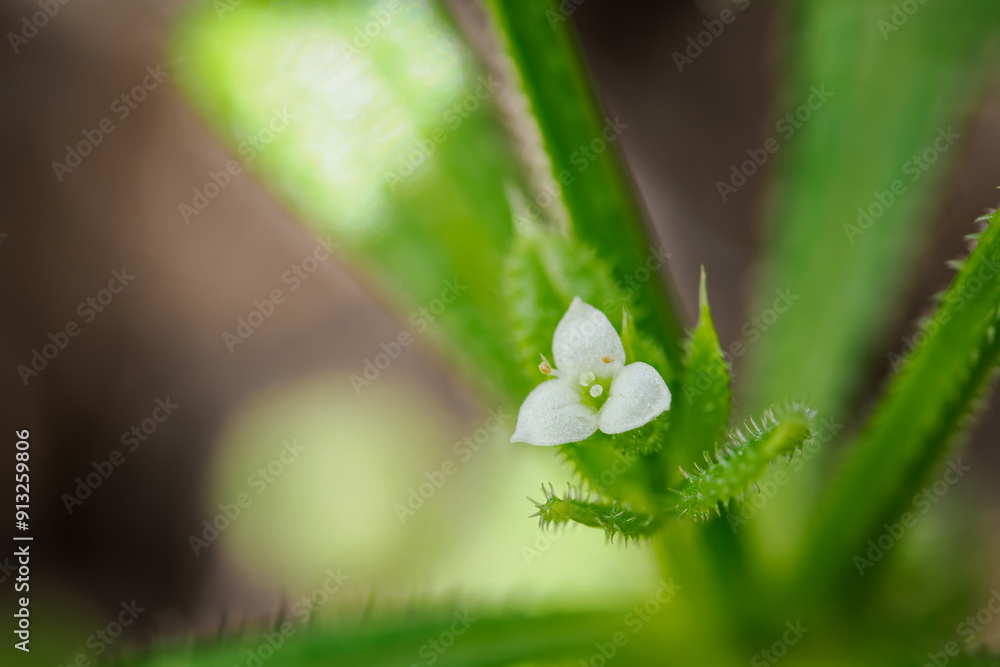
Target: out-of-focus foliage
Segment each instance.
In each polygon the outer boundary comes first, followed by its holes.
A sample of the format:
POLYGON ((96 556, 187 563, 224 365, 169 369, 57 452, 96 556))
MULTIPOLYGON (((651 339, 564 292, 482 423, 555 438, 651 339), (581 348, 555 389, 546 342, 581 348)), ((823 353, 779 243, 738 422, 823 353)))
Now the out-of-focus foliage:
POLYGON ((203 3, 182 21, 175 40, 176 72, 194 103, 249 164, 313 229, 340 244, 339 249, 401 314, 411 338, 429 336, 470 381, 494 396, 514 396, 524 387, 501 333, 511 328, 503 309, 497 307, 497 276, 513 233, 507 191, 520 180, 497 117, 495 101, 503 88, 476 61, 441 6, 427 2, 331 2, 246 0, 220 14, 215 3, 203 3), (278 114, 290 117, 286 127, 272 133, 278 114))
POLYGON ((774 300, 775 290, 791 290, 798 298, 747 353, 747 389, 756 408, 763 408, 778 395, 786 394, 806 401, 825 414, 841 415, 898 308, 937 199, 965 137, 970 102, 981 93, 989 68, 997 65, 1000 4, 976 1, 904 3, 893 0, 816 0, 787 3, 788 32, 783 61, 785 74, 777 117, 792 114, 781 129, 782 144, 778 158, 779 178, 770 208, 766 264, 751 312, 759 313, 774 300))
MULTIPOLYGON (((823 577, 842 578, 845 572, 853 574, 858 565, 851 558, 861 544, 884 530, 883 526, 913 508, 914 499, 944 461, 956 437, 967 424, 1000 360, 1000 336, 996 335, 1000 317, 1000 214, 994 214, 971 254, 958 270, 957 276, 934 313, 920 323, 921 344, 912 351, 887 388, 885 396, 855 446, 853 454, 832 490, 832 502, 824 511, 804 562, 811 582, 823 577)), ((957 482, 969 470, 954 459, 944 468, 949 484, 957 482)))
MULTIPOLYGON (((247 0, 237 6, 201 5, 183 21, 176 42, 179 76, 193 101, 262 178, 309 223, 341 244, 341 253, 390 299, 416 337, 426 333, 474 386, 494 398, 516 403, 538 382, 535 356, 549 353, 553 329, 572 298, 579 295, 618 322, 627 356, 656 367, 672 391, 675 408, 646 426, 618 436, 597 435, 558 450, 577 472, 581 491, 562 497, 548 490, 538 508, 545 525, 579 524, 649 544, 662 570, 661 586, 629 612, 595 598, 605 615, 490 613, 436 664, 494 665, 549 659, 622 664, 750 664, 866 665, 911 664, 913 655, 937 651, 974 600, 966 581, 938 575, 954 565, 943 550, 928 549, 907 561, 908 544, 886 557, 876 576, 851 576, 852 558, 933 471, 972 410, 1000 355, 996 334, 1000 282, 982 276, 1000 250, 996 216, 925 331, 927 339, 892 383, 835 484, 817 484, 821 468, 783 461, 815 433, 828 442, 838 431, 797 406, 772 414, 683 479, 673 471, 723 443, 732 407, 729 380, 702 283, 699 325, 684 339, 666 285, 644 268, 654 251, 614 149, 616 121, 600 113, 567 24, 549 20, 558 3, 493 0, 486 15, 503 51, 492 74, 479 64, 444 10, 423 2, 371 3, 247 0), (526 137, 536 130, 541 145, 519 145, 506 139, 518 124, 526 137), (681 512, 722 515, 701 524, 677 519, 681 512), (901 581, 938 581, 916 597, 901 581), (579 149, 600 141, 603 147, 581 162, 579 149), (545 162, 544 184, 527 167, 545 162), (527 115, 510 117, 517 100, 526 102, 527 115), (806 519, 815 519, 815 530, 800 539, 806 519)), ((955 154, 960 114, 981 81, 983 55, 1000 28, 1000 8, 981 2, 926 3, 891 30, 893 2, 820 0, 790 4, 787 105, 814 104, 782 154, 761 301, 786 288, 799 298, 751 352, 747 391, 756 405, 792 397, 812 402, 823 414, 843 411, 903 286, 936 190, 955 154), (925 170, 914 161, 930 145, 938 154, 925 170), (858 207, 870 209, 871 224, 858 222, 858 207)), ((446 629, 427 607, 410 620, 375 611, 372 622, 292 639, 268 664, 431 664, 420 643, 446 629)), ((219 646, 154 655, 142 664, 228 664, 247 659, 247 642, 224 642, 219 646)), ((913 532, 941 536, 941 522, 930 521, 913 532)))
MULTIPOLYGON (((872 369, 885 374, 885 332, 898 320, 914 267, 953 165, 967 143, 971 110, 1000 60, 1000 4, 976 1, 904 3, 893 0, 813 0, 785 3, 786 33, 775 119, 782 123, 780 152, 775 156, 777 178, 769 195, 764 262, 747 318, 765 316, 778 290, 790 292, 797 300, 769 324, 760 339, 748 347, 741 386, 751 409, 761 410, 777 397, 806 401, 827 423, 825 438, 840 438, 859 427, 859 419, 849 414, 861 381, 872 369)), ((746 534, 757 543, 784 544, 783 560, 795 558, 796 534, 808 529, 836 447, 825 447, 792 477, 746 534)))
POLYGON ((335 665, 339 667, 371 667, 377 665, 437 665, 441 667, 497 667, 519 663, 528 659, 558 658, 568 652, 588 650, 594 637, 601 635, 618 620, 618 615, 555 615, 539 617, 495 618, 475 610, 460 612, 425 609, 421 618, 400 617, 389 621, 368 622, 358 621, 333 632, 317 632, 286 622, 256 637, 214 643, 208 642, 192 648, 174 649, 140 663, 148 667, 231 667, 235 664, 254 665, 255 661, 275 667, 299 667, 335 665))

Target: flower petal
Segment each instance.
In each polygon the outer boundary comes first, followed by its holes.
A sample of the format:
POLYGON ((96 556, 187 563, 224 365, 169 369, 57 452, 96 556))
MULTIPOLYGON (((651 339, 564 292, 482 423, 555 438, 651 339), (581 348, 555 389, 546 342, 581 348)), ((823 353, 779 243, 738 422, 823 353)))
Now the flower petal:
POLYGON ((523 442, 534 445, 545 446, 561 445, 586 439, 597 430, 597 415, 595 411, 581 403, 581 391, 564 378, 544 381, 530 393, 520 408, 514 433, 509 442, 523 442))
POLYGON ((671 394, 663 379, 653 367, 641 362, 635 362, 624 367, 613 380, 610 387, 608 399, 599 411, 598 422, 601 431, 610 435, 622 433, 639 427, 651 421, 669 408, 671 401, 671 394))
POLYGON ((582 301, 579 297, 575 297, 566 313, 558 324, 553 337, 553 353, 557 369, 562 376, 575 380, 581 373, 592 372, 599 377, 612 377, 620 371, 624 364, 625 354, 621 339, 609 320, 602 312, 582 301))

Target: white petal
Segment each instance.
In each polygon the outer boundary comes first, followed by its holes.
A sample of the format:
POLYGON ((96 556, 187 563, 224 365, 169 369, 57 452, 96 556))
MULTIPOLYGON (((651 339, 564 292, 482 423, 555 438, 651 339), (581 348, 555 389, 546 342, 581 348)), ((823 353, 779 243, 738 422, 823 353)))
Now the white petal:
POLYGON ((557 326, 553 338, 553 353, 557 369, 564 376, 576 378, 582 373, 592 372, 599 377, 612 377, 620 371, 624 364, 625 355, 621 339, 609 320, 602 312, 582 301, 579 297, 575 297, 569 308, 557 326), (608 359, 611 363, 605 363, 604 358, 608 359))
POLYGON ((564 379, 546 380, 530 393, 520 408, 514 434, 510 437, 510 442, 523 442, 534 445, 545 446, 561 445, 586 439, 597 430, 597 415, 595 411, 581 403, 581 391, 572 385, 571 381, 564 379))
POLYGON ((624 367, 611 383, 608 399, 599 411, 598 420, 600 430, 607 434, 618 434, 637 428, 651 421, 669 408, 671 401, 670 392, 663 379, 653 367, 641 362, 635 362, 624 367))

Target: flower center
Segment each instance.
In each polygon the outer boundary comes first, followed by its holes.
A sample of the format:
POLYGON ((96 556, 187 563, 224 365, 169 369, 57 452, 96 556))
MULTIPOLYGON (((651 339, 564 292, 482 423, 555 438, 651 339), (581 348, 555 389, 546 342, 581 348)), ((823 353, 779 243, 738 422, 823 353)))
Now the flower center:
POLYGON ((603 405, 607 398, 608 390, 610 383, 610 378, 597 378, 593 372, 584 372, 578 378, 579 384, 582 389, 582 403, 590 407, 596 411, 603 405))

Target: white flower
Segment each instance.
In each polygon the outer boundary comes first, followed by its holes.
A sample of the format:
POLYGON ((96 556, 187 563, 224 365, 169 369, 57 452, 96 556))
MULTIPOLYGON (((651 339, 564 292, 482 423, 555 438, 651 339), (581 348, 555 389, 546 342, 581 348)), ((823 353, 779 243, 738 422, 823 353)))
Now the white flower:
POLYGON ((606 434, 619 434, 645 425, 670 408, 671 393, 657 370, 647 364, 636 362, 626 365, 623 345, 617 332, 603 313, 576 297, 556 328, 553 338, 554 369, 544 357, 539 370, 551 377, 533 390, 522 404, 511 441, 543 446, 552 446, 585 440, 599 429, 606 434))

